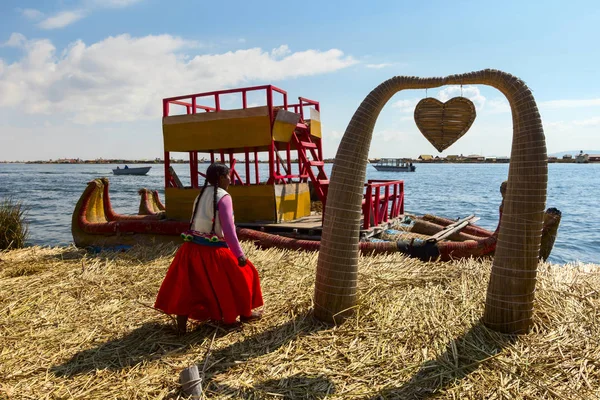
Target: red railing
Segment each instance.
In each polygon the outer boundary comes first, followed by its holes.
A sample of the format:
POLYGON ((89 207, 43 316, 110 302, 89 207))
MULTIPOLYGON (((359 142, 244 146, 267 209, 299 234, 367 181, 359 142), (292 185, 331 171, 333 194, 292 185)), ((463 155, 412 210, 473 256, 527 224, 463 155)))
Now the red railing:
MULTIPOLYGON (((287 97, 287 92, 272 85, 258 86, 223 90, 178 96, 163 99, 163 117, 169 117, 171 110, 171 105, 182 106, 186 108, 186 114, 194 114, 201 110, 207 112, 218 112, 222 110, 221 105, 222 95, 240 94, 242 97, 242 109, 248 109, 248 93, 256 91, 265 91, 266 95, 266 102, 272 127, 275 115, 273 99, 273 91, 282 95, 283 108, 288 110, 287 97), (212 98, 214 106, 200 104, 200 101, 205 102, 210 98, 212 98)), ((246 172, 246 183, 242 182, 240 178, 234 180, 233 183, 250 185, 250 180, 249 165, 250 155, 254 153, 254 163, 256 183, 259 183, 258 162, 257 153, 255 149, 249 148, 245 148, 246 172)), ((191 187, 198 188, 198 175, 200 174, 198 170, 198 152, 190 151, 190 163, 191 187)), ((169 171, 169 152, 165 152, 165 187, 173 187, 173 181, 169 171)), ((269 173, 272 180, 274 175, 275 151, 274 145, 272 141, 269 151, 269 173)), ((232 168, 232 177, 238 172, 234 170, 235 164, 233 154, 229 152, 230 167, 232 168)), ((219 151, 220 161, 225 163, 225 154, 224 149, 214 149, 219 151)), ((215 162, 215 151, 210 151, 211 162, 215 162)))
POLYGON ((400 180, 369 180, 365 185, 366 189, 362 204, 363 218, 364 218, 363 229, 368 229, 373 226, 377 226, 380 224, 398 216, 404 213, 404 182, 400 180))
MULTIPOLYGON (((301 97, 297 104, 288 104, 287 92, 272 85, 258 86, 223 90, 171 97, 163 99, 163 117, 168 117, 171 113, 171 105, 185 107, 186 114, 194 114, 199 111, 210 112, 218 112, 222 110, 221 103, 223 95, 241 94, 242 109, 248 108, 248 92, 265 91, 266 97, 266 103, 272 128, 274 121, 277 107, 293 111, 300 114, 301 118, 297 128, 307 130, 304 120, 304 107, 313 107, 319 112, 319 102, 301 97), (274 97, 277 93, 281 95, 282 105, 275 105, 274 97), (214 105, 206 105, 212 100, 214 105)), ((278 149, 272 140, 268 150, 269 160, 269 176, 268 183, 280 183, 291 182, 293 178, 301 178, 300 173, 294 175, 291 171, 291 147, 289 142, 284 148, 278 149), (287 159, 285 161, 279 157, 279 150, 285 151, 287 159), (285 174, 281 174, 281 166, 284 162, 287 169, 285 174)), ((254 168, 256 184, 260 182, 258 170, 258 153, 255 148, 244 148, 245 158, 246 176, 245 183, 239 179, 233 180, 233 184, 239 184, 250 185, 250 156, 254 155, 254 168)), ((198 170, 198 152, 189 151, 190 163, 191 187, 198 187, 198 170)), ((165 151, 165 187, 174 186, 169 171, 169 153, 165 151)), ((220 162, 226 162, 224 149, 216 149, 210 152, 210 158, 213 163, 220 154, 220 162)), ((317 146, 315 155, 318 160, 322 160, 322 146, 320 140, 315 140, 317 146)), ((237 173, 232 152, 228 152, 230 167, 232 171, 232 176, 237 173)))
POLYGON ((259 91, 265 91, 270 114, 273 112, 273 92, 281 93, 283 102, 282 108, 288 110, 287 97, 287 92, 272 85, 264 85, 259 86, 222 90, 172 97, 163 99, 163 117, 170 116, 170 104, 186 107, 187 114, 192 114, 197 113, 197 110, 202 110, 208 112, 217 112, 222 110, 220 105, 221 101, 221 96, 228 94, 234 94, 238 93, 242 95, 242 109, 248 108, 247 101, 247 96, 248 92, 259 91), (214 107, 199 104, 197 99, 213 97, 214 103, 214 107))

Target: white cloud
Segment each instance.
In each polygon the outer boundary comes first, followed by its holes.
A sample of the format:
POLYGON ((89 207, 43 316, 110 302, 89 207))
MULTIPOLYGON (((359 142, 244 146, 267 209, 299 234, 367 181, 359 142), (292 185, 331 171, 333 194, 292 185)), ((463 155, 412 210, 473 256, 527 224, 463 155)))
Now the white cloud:
POLYGON ((376 69, 380 69, 394 65, 390 63, 381 63, 379 64, 367 64, 366 66, 367 68, 376 69))
POLYGON ((22 10, 22 15, 29 19, 34 20, 36 20, 42 18, 44 14, 40 11, 36 9, 27 8, 22 10))
POLYGON ((400 110, 400 112, 407 113, 412 113, 420 99, 402 99, 404 100, 399 100, 393 103, 392 104, 392 108, 396 108, 400 110))
MULTIPOLYGON (((124 8, 143 1, 144 0, 81 0, 79 6, 74 9, 61 11, 46 18, 37 24, 40 28, 48 30, 63 28, 76 22, 84 18, 94 11, 100 8, 124 8)), ((40 19, 44 14, 35 9, 26 9, 22 11, 23 15, 32 20, 40 19)))
MULTIPOLYGON (((464 96, 470 98, 479 107, 490 113, 506 113, 510 112, 510 106, 505 97, 499 98, 487 99, 481 95, 476 87, 463 87, 464 96)), ((554 100, 538 102, 539 108, 546 110, 568 109, 573 108, 595 107, 600 106, 600 99, 578 99, 560 100, 554 100)), ((441 90, 439 96, 440 100, 445 101, 454 96, 460 95, 460 90, 458 86, 441 90)))
POLYGON ((486 100, 485 107, 485 111, 491 113, 506 113, 511 111, 510 106, 508 102, 505 98, 495 98, 486 100))
POLYGON ((95 0, 94 2, 97 6, 102 7, 107 7, 120 8, 129 6, 140 2, 144 0, 95 0))
POLYGON ((60 12, 52 16, 45 19, 38 24, 40 28, 49 30, 52 29, 62 28, 67 26, 81 19, 87 14, 82 10, 77 10, 73 11, 66 11, 60 12))
POLYGON ((595 107, 600 106, 600 97, 595 99, 567 100, 556 100, 544 101, 540 103, 540 107, 548 109, 576 108, 587 107, 595 107))
POLYGON ((283 57, 291 53, 291 52, 288 46, 286 45, 281 45, 280 47, 273 49, 271 53, 272 55, 273 56, 279 58, 279 57, 283 57))
POLYGON ((593 117, 588 119, 582 120, 577 120, 573 121, 574 124, 580 126, 600 126, 600 117, 593 117))
MULTIPOLYGON (((473 102, 477 108, 483 108, 486 102, 486 98, 482 95, 477 87, 473 86, 464 86, 461 91, 460 86, 449 86, 438 91, 437 98, 444 103, 454 97, 461 96, 468 98, 473 101, 473 102)), ((399 100, 393 103, 391 107, 398 109, 404 113, 413 113, 417 103, 422 99, 418 98, 414 98, 412 99, 407 99, 399 100)), ((495 108, 497 105, 495 102, 494 104, 495 108)))
POLYGON ((384 129, 384 130, 375 131, 373 135, 374 140, 381 140, 385 142, 388 142, 398 140, 407 134, 405 133, 400 131, 388 129, 384 129))
MULTIPOLYGON (((437 98, 444 103, 454 97, 461 96, 471 99, 476 107, 480 109, 483 108, 486 103, 486 98, 482 95, 477 87, 473 86, 464 86, 461 92, 460 86, 449 86, 438 91, 437 98)), ((422 99, 418 98, 414 98, 412 99, 407 99, 399 100, 393 103, 392 102, 392 107, 400 110, 400 112, 407 113, 413 113, 417 103, 422 99)), ((499 107, 499 103, 495 102, 493 107, 499 107)))
POLYGON ((12 33, 8 40, 0 45, 0 46, 5 47, 3 46, 10 47, 20 47, 24 46, 27 40, 25 36, 19 33, 12 33))
POLYGON ((465 97, 471 100, 475 104, 476 108, 483 108, 485 104, 486 99, 480 92, 479 88, 475 86, 463 86, 462 88, 459 86, 449 86, 439 91, 438 97, 443 103, 454 97, 460 96, 465 97))
POLYGON ((333 130, 326 136, 329 138, 333 139, 338 140, 342 138, 344 134, 344 132, 340 132, 340 131, 333 130))
POLYGON ((255 48, 217 54, 188 54, 198 47, 197 43, 169 35, 150 36, 135 38, 127 34, 108 38, 88 46, 83 41, 76 41, 62 51, 58 51, 49 40, 38 40, 14 39, 22 43, 24 54, 20 60, 0 67, 0 106, 21 109, 30 114, 61 115, 76 122, 87 124, 104 121, 117 122, 159 117, 161 113, 161 98, 242 85, 248 82, 268 83, 284 79, 331 72, 347 67, 357 62, 336 48, 325 51, 309 50, 292 52, 285 46, 278 47, 289 51, 284 57, 275 57, 274 53, 255 48))

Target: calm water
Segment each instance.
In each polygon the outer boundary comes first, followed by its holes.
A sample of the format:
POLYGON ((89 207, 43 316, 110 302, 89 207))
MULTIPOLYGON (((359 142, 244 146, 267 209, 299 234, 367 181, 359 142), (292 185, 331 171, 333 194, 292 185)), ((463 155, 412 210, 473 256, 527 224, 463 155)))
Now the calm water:
MULTIPOLYGON (((25 203, 30 209, 28 216, 31 231, 30 242, 37 245, 65 245, 72 242, 70 227, 72 211, 88 181, 94 178, 108 176, 111 183, 111 201, 116 212, 124 214, 137 212, 139 201, 138 189, 144 187, 158 190, 164 202, 164 181, 163 166, 155 163, 147 176, 113 176, 111 171, 116 165, 96 164, 60 165, 0 164, 0 198, 10 196, 25 203)), ((501 182, 507 178, 508 164, 417 164, 416 173, 377 172, 371 165, 367 167, 367 179, 404 179, 406 211, 419 214, 430 213, 451 218, 464 217, 472 213, 481 218, 478 224, 491 230, 496 228, 498 217, 497 211, 501 200, 499 189, 501 182)), ((550 164, 547 207, 557 207, 563 214, 558 236, 550 260, 555 263, 580 262, 600 263, 600 215, 596 200, 600 195, 600 164, 550 164)), ((184 183, 189 181, 189 165, 177 164, 175 168, 184 183)), ((328 164, 325 168, 330 172, 332 165, 328 164)), ((267 165, 261 164, 266 173, 267 165)))

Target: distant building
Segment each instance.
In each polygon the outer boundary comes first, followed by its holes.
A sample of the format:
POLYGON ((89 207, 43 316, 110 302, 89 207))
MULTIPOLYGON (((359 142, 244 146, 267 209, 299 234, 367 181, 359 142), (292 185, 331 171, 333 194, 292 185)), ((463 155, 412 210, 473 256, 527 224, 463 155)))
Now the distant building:
POLYGON ((418 157, 419 160, 426 161, 433 161, 434 158, 433 155, 425 155, 423 154, 418 157))
POLYGON ((572 155, 568 154, 564 154, 566 155, 563 155, 562 159, 565 160, 571 160, 573 159, 572 155))
POLYGON ((447 155, 446 158, 447 161, 458 161, 460 157, 457 155, 447 155))
POLYGON ((588 158, 588 161, 591 162, 600 162, 600 154, 590 154, 588 158))
POLYGON ((583 151, 579 151, 581 152, 577 155, 575 159, 576 163, 588 163, 589 161, 589 156, 588 154, 584 154, 583 151))
POLYGON ((553 163, 557 162, 558 158, 557 160, 557 157, 553 156, 549 156, 548 159, 548 163, 553 163))
POLYGON ((503 156, 498 156, 500 157, 496 157, 496 163, 509 163, 510 159, 509 157, 503 156))
POLYGON ((467 161, 484 161, 485 159, 485 157, 480 155, 472 154, 473 155, 468 155, 466 158, 467 161))

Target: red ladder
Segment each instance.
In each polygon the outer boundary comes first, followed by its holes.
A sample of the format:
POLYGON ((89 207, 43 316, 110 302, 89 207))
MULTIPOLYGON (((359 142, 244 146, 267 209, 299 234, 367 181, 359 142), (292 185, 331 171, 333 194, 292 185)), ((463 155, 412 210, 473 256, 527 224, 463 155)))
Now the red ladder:
POLYGON ((327 191, 329 183, 324 167, 324 161, 320 159, 318 151, 318 145, 312 139, 308 128, 305 124, 299 123, 294 133, 292 139, 298 151, 300 177, 301 175, 301 181, 306 182, 308 178, 312 183, 316 193, 323 205, 323 210, 325 210, 327 191), (317 167, 317 175, 312 169, 317 167), (312 159, 308 158, 309 153, 312 159))

